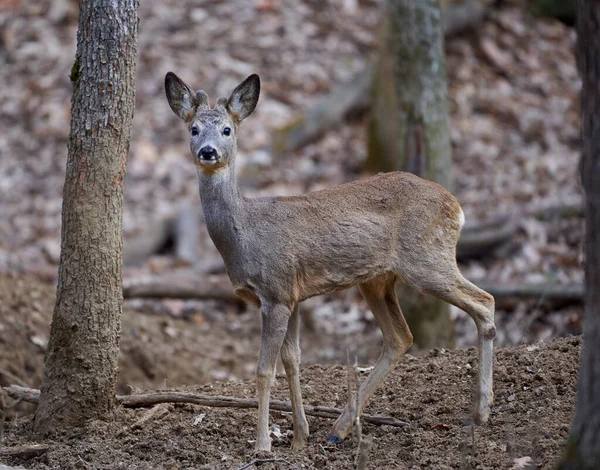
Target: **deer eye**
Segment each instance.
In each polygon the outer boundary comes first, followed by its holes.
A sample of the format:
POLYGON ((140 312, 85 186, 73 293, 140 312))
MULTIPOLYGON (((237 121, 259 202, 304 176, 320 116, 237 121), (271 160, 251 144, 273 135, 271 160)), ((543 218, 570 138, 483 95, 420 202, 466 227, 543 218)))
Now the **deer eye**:
POLYGON ((224 128, 223 133, 225 136, 229 136, 231 133, 231 129, 229 127, 225 127, 227 128, 224 128))
POLYGON ((199 134, 199 130, 197 126, 193 126, 191 129, 191 135, 193 136, 197 136, 199 134))

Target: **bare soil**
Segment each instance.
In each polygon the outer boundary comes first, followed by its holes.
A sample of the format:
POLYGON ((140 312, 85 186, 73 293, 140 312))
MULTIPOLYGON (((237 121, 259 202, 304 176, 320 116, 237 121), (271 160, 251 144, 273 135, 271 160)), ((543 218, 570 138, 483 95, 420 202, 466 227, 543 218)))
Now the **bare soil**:
MULTIPOLYGON (((472 427, 470 417, 477 360, 475 349, 451 351, 435 350, 423 357, 407 355, 375 395, 365 413, 392 416, 408 423, 405 429, 364 424, 364 433, 374 436, 368 469, 523 468, 518 462, 531 462, 533 468, 551 468, 567 435, 574 405, 581 338, 576 336, 497 351, 495 369, 495 406, 488 426, 472 427)), ((13 459, 1 463, 29 468, 150 469, 208 468, 222 469, 239 468, 254 459, 253 444, 256 420, 256 410, 219 409, 188 405, 167 405, 169 413, 137 429, 130 428, 147 410, 117 408, 108 422, 93 422, 85 432, 77 431, 46 442, 51 450, 29 460, 13 459)), ((258 349, 258 322, 254 312, 223 314, 223 319, 199 312, 190 317, 172 318, 139 314, 128 307, 124 313, 119 391, 165 388, 239 397, 256 397, 255 381, 214 381, 215 375, 223 379, 251 377, 258 349)), ((39 386, 42 374, 43 351, 54 298, 54 286, 32 280, 7 276, 0 278, 0 383, 14 383, 14 376, 29 386, 39 386)), ((291 416, 285 413, 272 412, 272 424, 280 427, 283 437, 274 440, 272 457, 288 460, 263 464, 261 468, 353 468, 356 445, 351 438, 334 448, 325 445, 333 421, 309 416, 312 437, 307 449, 298 453, 291 452, 291 416)), ((345 366, 312 365, 303 367, 301 378, 305 404, 344 407, 347 397, 345 366)), ((32 406, 11 408, 4 427, 4 447, 30 444, 32 406)), ((323 331, 303 337, 306 364, 320 361, 318 342, 325 348, 334 345, 339 351, 338 363, 345 354, 344 341, 323 331)), ((355 339, 360 363, 372 365, 380 344, 375 328, 355 339)), ((275 399, 288 399, 285 375, 279 374, 272 394, 275 399)))

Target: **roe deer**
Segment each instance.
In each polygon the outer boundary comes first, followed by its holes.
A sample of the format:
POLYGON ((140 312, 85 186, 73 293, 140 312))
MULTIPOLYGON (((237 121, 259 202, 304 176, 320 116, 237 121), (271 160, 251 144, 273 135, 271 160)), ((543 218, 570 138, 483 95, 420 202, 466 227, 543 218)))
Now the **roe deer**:
MULTIPOLYGON (((478 382, 474 418, 477 423, 487 422, 493 397, 492 386, 493 341, 495 334, 493 297, 464 278, 457 268, 455 252, 464 217, 462 209, 453 195, 437 184, 403 172, 386 173, 297 197, 268 197, 249 199, 240 194, 234 169, 239 124, 253 112, 259 98, 260 82, 258 75, 252 75, 235 88, 228 98, 220 98, 212 109, 205 91, 195 92, 170 71, 165 78, 166 93, 171 109, 189 126, 191 150, 197 170, 201 201, 208 231, 223 259, 236 294, 261 308, 262 320, 261 345, 256 373, 259 405, 256 451, 269 451, 271 447, 268 427, 270 390, 274 379, 277 357, 280 352, 287 377, 293 413, 293 449, 306 446, 309 430, 302 404, 299 376, 300 357, 298 303, 310 297, 358 285, 383 333, 383 348, 375 367, 359 390, 359 413, 363 411, 370 397, 412 343, 412 337, 397 301, 395 283, 403 282, 467 311, 476 324, 479 338, 478 382)), ((347 406, 334 424, 330 441, 337 444, 348 435, 352 427, 351 409, 347 406)))

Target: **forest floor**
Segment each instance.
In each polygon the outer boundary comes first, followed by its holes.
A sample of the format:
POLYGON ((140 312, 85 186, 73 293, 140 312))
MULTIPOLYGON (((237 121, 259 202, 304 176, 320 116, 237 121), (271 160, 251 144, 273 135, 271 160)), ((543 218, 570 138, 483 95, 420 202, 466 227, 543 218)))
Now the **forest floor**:
MULTIPOLYGON (((195 172, 189 158, 185 130, 167 106, 163 88, 164 74, 171 69, 196 88, 206 89, 212 100, 227 93, 248 74, 259 71, 263 87, 257 110, 242 126, 238 162, 242 189, 247 196, 299 194, 360 178, 366 154, 365 118, 345 122, 312 144, 277 160, 269 153, 270 133, 362 69, 376 52, 381 2, 372 0, 322 2, 287 0, 227 1, 166 0, 141 2, 136 108, 125 193, 124 224, 126 247, 158 220, 177 215, 183 205, 199 207, 195 172)), ((507 0, 473 31, 451 38, 446 44, 455 188, 469 224, 509 215, 518 219, 518 231, 501 249, 460 265, 465 276, 477 283, 581 284, 582 280, 583 219, 580 214, 540 219, 529 215, 534 209, 582 200, 577 175, 579 149, 579 84, 573 51, 575 32, 560 22, 530 17, 519 0, 507 0)), ((476 364, 473 348, 405 358, 375 396, 366 412, 391 415, 409 423, 405 429, 365 425, 365 433, 376 436, 369 468, 523 468, 528 456, 536 468, 551 468, 566 437, 574 403, 580 338, 567 335, 581 332, 582 305, 546 303, 543 296, 497 308, 498 346, 519 346, 496 352, 496 404, 488 427, 471 427, 468 422, 476 364)), ((0 135, 0 385, 40 386, 54 300, 60 240, 60 218, 72 88, 68 78, 75 52, 78 2, 70 0, 0 2, 0 135)), ((134 300, 125 302, 118 392, 187 387, 208 394, 254 397, 253 373, 259 345, 260 325, 258 312, 220 301, 134 300)), ((46 454, 29 461, 12 460, 10 464, 38 468, 237 468, 253 459, 255 410, 209 409, 191 405, 173 405, 162 419, 137 430, 127 430, 145 411, 119 408, 110 423, 94 423, 88 433, 55 440, 46 454)), ((356 289, 308 300, 303 308, 313 313, 314 326, 302 331, 303 389, 307 404, 342 407, 346 401, 345 371, 346 349, 364 365, 374 364, 381 345, 381 333, 356 289)), ((272 414, 284 435, 274 442, 275 455, 301 468, 351 468, 355 445, 350 439, 334 449, 325 446, 331 421, 309 417, 313 437, 307 451, 295 455, 289 450, 291 421, 285 413, 272 414)), ((169 251, 125 267, 125 279, 190 271, 199 277, 224 270, 200 217, 199 231, 200 263, 189 267, 169 251)), ((27 442, 33 406, 20 403, 5 412, 4 447, 27 442)), ((457 347, 476 345, 476 328, 464 313, 454 309, 457 347)), ((274 397, 286 399, 284 379, 278 377, 274 397)), ((281 462, 265 468, 294 468, 281 462)))
MULTIPOLYGON (((475 349, 449 351, 435 350, 422 357, 406 355, 375 395, 365 413, 392 416, 409 424, 402 428, 364 424, 364 433, 375 436, 368 469, 517 468, 550 468, 559 455, 569 429, 575 399, 581 337, 573 336, 510 349, 498 349, 495 355, 495 403, 488 426, 472 427, 469 421, 477 363, 475 349)), ((44 455, 31 458, 0 459, 0 463, 23 466, 27 468, 83 469, 235 469, 252 460, 257 411, 180 405, 166 405, 167 413, 139 428, 134 425, 146 411, 119 407, 107 422, 93 422, 88 429, 45 442, 50 448, 44 455)), ((256 397, 255 381, 222 380, 249 376, 254 367, 259 343, 258 313, 234 313, 205 318, 200 312, 189 318, 166 318, 162 315, 148 315, 126 308, 124 314, 118 391, 123 395, 144 390, 171 389, 193 391, 212 396, 256 397)), ((39 387, 43 369, 43 357, 54 298, 54 286, 37 280, 4 276, 0 278, 0 383, 39 387)), ((346 367, 338 365, 317 365, 325 362, 342 363, 346 348, 340 336, 323 331, 306 333, 302 339, 305 366, 300 373, 305 404, 343 408, 347 399, 346 367), (338 356, 326 358, 319 353, 337 347, 338 356)), ((336 448, 325 445, 333 421, 309 416, 312 437, 308 449, 295 454, 290 451, 291 417, 286 413, 273 412, 271 424, 279 427, 282 435, 274 440, 273 456, 291 462, 267 464, 261 468, 352 468, 356 445, 350 438, 336 448)), ((33 405, 18 403, 7 411, 2 449, 30 444, 33 405)), ((381 342, 374 328, 351 339, 350 350, 368 365, 375 359, 381 342)), ((272 398, 288 400, 286 377, 279 373, 272 398)), ((6 397, 7 406, 15 403, 6 397)))

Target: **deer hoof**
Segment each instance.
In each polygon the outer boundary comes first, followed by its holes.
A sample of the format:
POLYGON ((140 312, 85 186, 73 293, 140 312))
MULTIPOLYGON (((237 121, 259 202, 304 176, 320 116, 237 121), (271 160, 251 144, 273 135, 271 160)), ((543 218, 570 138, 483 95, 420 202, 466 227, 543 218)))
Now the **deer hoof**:
POLYGON ((491 408, 492 407, 488 404, 487 406, 479 407, 476 408, 474 415, 474 420, 477 425, 483 425, 487 423, 489 419, 491 408))
POLYGON ((263 454, 270 454, 271 452, 271 444, 270 439, 268 443, 259 443, 258 440, 255 446, 255 453, 258 457, 259 456, 263 454))
POLYGON ((327 443, 332 445, 336 445, 341 443, 342 441, 343 440, 339 437, 335 435, 331 435, 328 439, 327 443))
POLYGON ((291 447, 292 451, 299 451, 307 447, 307 440, 305 439, 299 439, 297 440, 292 440, 292 442, 291 447))

